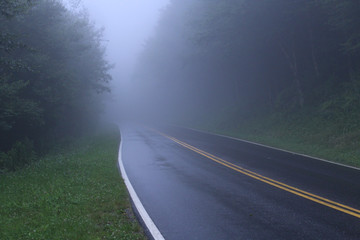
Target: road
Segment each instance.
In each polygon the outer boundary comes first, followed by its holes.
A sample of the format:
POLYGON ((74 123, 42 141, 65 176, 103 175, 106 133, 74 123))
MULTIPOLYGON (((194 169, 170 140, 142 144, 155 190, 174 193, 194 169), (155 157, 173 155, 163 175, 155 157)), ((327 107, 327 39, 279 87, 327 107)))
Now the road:
POLYGON ((122 162, 130 181, 145 209, 165 239, 171 240, 200 239, 360 239, 360 170, 346 167, 314 159, 268 148, 224 137, 176 127, 165 127, 153 129, 136 126, 126 126, 121 128, 122 140, 122 162))

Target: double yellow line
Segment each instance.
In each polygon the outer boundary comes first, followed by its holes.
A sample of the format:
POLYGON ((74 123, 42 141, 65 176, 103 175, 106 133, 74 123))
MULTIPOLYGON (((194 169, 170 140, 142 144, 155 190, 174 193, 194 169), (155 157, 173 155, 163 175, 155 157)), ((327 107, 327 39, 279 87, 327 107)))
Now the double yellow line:
POLYGON ((251 171, 234 164, 211 154, 197 148, 179 140, 175 138, 164 134, 155 130, 154 130, 163 136, 177 143, 182 146, 218 163, 234 170, 255 179, 296 195, 318 203, 331 208, 356 217, 360 219, 360 210, 351 207, 322 197, 302 190, 264 176, 251 171))

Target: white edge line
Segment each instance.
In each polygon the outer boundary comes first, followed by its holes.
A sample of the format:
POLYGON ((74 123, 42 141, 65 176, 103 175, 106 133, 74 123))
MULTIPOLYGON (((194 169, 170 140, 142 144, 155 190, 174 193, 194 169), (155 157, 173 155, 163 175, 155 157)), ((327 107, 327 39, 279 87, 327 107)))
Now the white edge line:
POLYGON ((180 128, 188 129, 202 133, 223 137, 247 143, 252 144, 259 146, 276 150, 288 153, 295 155, 311 158, 312 159, 321 161, 349 168, 360 171, 360 168, 359 168, 352 166, 335 162, 334 162, 320 158, 311 156, 309 155, 293 152, 286 150, 278 148, 265 145, 258 143, 245 140, 233 137, 220 134, 213 133, 205 131, 192 128, 188 127, 181 126, 177 125, 171 125, 180 128))
POLYGON ((154 239, 155 240, 165 240, 165 239, 162 235, 157 227, 148 214, 140 200, 137 195, 128 177, 123 164, 122 157, 122 152, 123 140, 121 140, 120 143, 118 157, 118 162, 119 164, 122 177, 127 188, 131 198, 137 210, 149 231, 154 239))

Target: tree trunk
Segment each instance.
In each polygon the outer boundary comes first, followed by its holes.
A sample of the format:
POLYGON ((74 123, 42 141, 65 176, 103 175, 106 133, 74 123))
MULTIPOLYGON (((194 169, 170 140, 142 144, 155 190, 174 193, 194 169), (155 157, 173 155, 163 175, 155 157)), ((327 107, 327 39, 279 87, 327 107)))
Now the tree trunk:
POLYGON ((292 71, 294 84, 296 89, 297 95, 297 100, 300 107, 303 108, 305 100, 301 84, 298 73, 298 68, 297 59, 294 48, 293 46, 291 50, 291 54, 290 56, 289 51, 287 51, 283 44, 279 43, 282 52, 286 58, 289 65, 290 70, 292 71))
POLYGON ((309 20, 307 21, 309 38, 310 42, 311 53, 312 63, 316 77, 319 79, 320 75, 319 66, 316 56, 315 44, 314 39, 313 22, 313 17, 314 13, 311 11, 307 13, 310 15, 308 16, 309 20))
POLYGON ((311 47, 312 61, 316 77, 319 78, 320 76, 319 66, 318 63, 315 52, 315 46, 313 38, 313 33, 311 29, 310 31, 310 35, 311 47))
POLYGON ((240 103, 240 91, 239 80, 238 82, 237 78, 234 78, 233 82, 234 84, 234 98, 236 103, 240 103))
POLYGON ((298 75, 296 75, 298 74, 294 75, 294 81, 297 92, 298 98, 298 103, 301 108, 303 108, 304 104, 304 97, 302 89, 298 75))

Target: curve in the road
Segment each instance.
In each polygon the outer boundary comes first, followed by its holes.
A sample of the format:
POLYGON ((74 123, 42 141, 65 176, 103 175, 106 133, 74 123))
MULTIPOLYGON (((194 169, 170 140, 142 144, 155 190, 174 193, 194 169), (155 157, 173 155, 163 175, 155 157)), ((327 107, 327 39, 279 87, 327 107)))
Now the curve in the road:
POLYGON ((124 180, 124 182, 128 190, 130 196, 133 202, 135 207, 151 235, 154 240, 165 240, 163 236, 149 215, 145 209, 139 198, 132 185, 128 177, 124 167, 121 155, 122 153, 122 140, 120 143, 118 157, 118 163, 120 168, 121 174, 124 180))
POLYGON ((180 145, 203 156, 238 172, 268 184, 283 190, 312 201, 342 212, 351 215, 355 217, 360 218, 360 210, 351 207, 328 199, 305 191, 297 188, 275 180, 264 176, 236 165, 218 157, 204 151, 184 142, 153 129, 154 131, 180 145))

